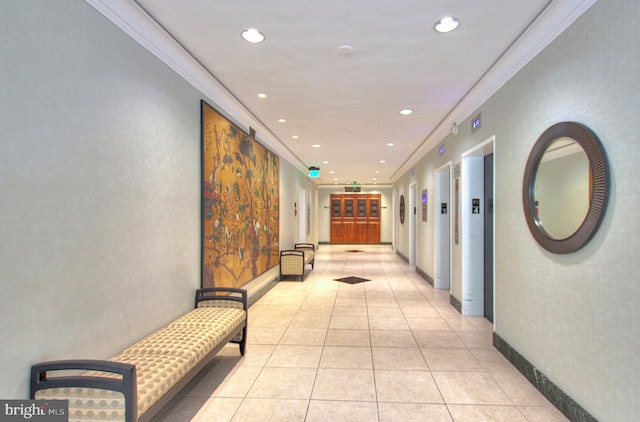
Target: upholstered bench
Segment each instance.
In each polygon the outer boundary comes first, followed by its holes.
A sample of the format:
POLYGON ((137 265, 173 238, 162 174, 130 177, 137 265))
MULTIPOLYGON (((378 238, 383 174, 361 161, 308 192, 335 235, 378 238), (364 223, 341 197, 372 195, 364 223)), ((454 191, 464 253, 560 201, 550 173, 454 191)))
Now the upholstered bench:
POLYGON ((284 250, 280 252, 280 280, 282 280, 288 276, 293 276, 302 281, 304 280, 306 265, 311 265, 312 270, 314 268, 315 256, 315 245, 308 243, 296 243, 293 250, 284 250))
POLYGON ((42 400, 69 399, 69 421, 148 421, 168 404, 185 385, 207 365, 219 350, 229 342, 238 343, 241 355, 245 354, 247 334, 247 292, 241 289, 225 288, 207 288, 196 291, 196 308, 108 360, 66 360, 39 363, 31 367, 31 398, 42 400), (69 375, 69 370, 80 370, 81 374, 69 375))

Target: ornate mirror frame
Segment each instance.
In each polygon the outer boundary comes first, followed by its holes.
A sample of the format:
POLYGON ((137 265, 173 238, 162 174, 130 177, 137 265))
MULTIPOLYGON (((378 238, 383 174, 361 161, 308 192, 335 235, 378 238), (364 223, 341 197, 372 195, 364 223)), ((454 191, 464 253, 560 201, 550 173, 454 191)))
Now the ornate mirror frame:
POLYGON ((533 236, 541 246, 552 253, 565 254, 574 252, 586 245, 596 232, 603 219, 608 200, 610 186, 609 169, 604 149, 594 132, 582 124, 574 122, 560 122, 549 127, 537 140, 530 154, 526 165, 523 182, 523 204, 526 221, 533 236), (580 227, 569 237, 562 239, 555 239, 549 236, 542 227, 536 211, 534 192, 536 174, 543 156, 548 146, 555 140, 562 137, 572 138, 582 147, 587 156, 592 177, 588 212, 580 227))

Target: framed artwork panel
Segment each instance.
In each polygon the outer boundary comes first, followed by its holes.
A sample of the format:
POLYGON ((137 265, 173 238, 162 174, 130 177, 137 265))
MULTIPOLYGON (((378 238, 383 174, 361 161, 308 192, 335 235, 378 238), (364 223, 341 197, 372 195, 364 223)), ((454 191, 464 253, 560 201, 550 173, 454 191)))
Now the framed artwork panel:
POLYGON ((274 154, 204 101, 201 101, 202 179, 201 247, 202 287, 240 287, 278 264, 279 244, 279 157, 274 154))

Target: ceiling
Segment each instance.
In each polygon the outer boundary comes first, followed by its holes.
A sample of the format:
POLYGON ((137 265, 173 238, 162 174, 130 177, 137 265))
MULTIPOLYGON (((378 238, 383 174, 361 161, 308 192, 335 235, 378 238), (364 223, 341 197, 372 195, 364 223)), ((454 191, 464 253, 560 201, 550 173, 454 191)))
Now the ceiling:
MULTIPOLYGON (((424 154, 435 147, 449 132, 451 125, 464 119, 545 45, 575 19, 577 5, 588 2, 577 0, 324 0, 218 0, 121 0, 136 8, 138 16, 134 20, 122 11, 119 16, 142 33, 141 19, 148 20, 171 38, 232 96, 256 123, 256 138, 277 152, 284 151, 296 168, 320 167, 319 184, 389 185, 408 170, 424 154), (443 34, 434 31, 434 23, 443 16, 455 16, 461 23, 455 31, 443 34), (261 44, 251 44, 241 39, 241 31, 255 27, 267 37, 261 44), (407 108, 415 112, 404 117, 398 112, 407 108), (341 46, 351 46, 351 54, 342 54, 341 46)), ((107 4, 106 0, 86 1, 107 4)))

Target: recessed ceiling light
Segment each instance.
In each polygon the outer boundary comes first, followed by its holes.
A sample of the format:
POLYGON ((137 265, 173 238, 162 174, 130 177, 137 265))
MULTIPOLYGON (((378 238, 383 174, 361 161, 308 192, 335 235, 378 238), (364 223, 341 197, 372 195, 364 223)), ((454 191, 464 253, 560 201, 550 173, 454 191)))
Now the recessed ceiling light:
POLYGON ((267 98, 267 94, 261 93, 259 93, 258 96, 259 98, 263 99, 267 98))
POLYGON ((321 162, 324 164, 329 164, 329 161, 325 160, 321 162))
POLYGON ((335 174, 335 171, 329 171, 330 174, 335 174))
POLYGON ((378 170, 376 170, 375 173, 378 174, 381 172, 378 170))
POLYGON ((388 142, 386 145, 386 146, 391 147, 393 147, 395 144, 392 142, 388 142))
POLYGON ((293 134, 292 139, 296 140, 300 138, 298 137, 300 136, 294 135, 293 134))
POLYGON ((338 48, 338 53, 343 56, 349 56, 353 54, 353 49, 352 47, 347 45, 343 45, 338 48))
POLYGON ((286 119, 282 118, 281 117, 278 121, 278 122, 283 123, 287 122, 286 121, 286 119))
POLYGON ((311 146, 314 148, 320 148, 320 145, 318 144, 312 144, 311 146))
POLYGON ((374 181, 378 179, 374 177, 374 178, 371 179, 374 180, 374 181))
POLYGON ((434 27, 437 32, 444 33, 450 32, 454 30, 458 27, 459 23, 458 19, 454 17, 447 16, 442 18, 436 23, 434 27))
POLYGON ((263 34, 256 29, 254 28, 250 28, 248 29, 243 31, 241 35, 242 35, 242 38, 251 43, 259 43, 263 42, 265 38, 264 34, 263 34))
POLYGON ((383 160, 379 160, 379 163, 383 164, 386 163, 386 160, 382 159, 383 160))
POLYGON ((413 112, 413 110, 409 109, 404 109, 400 111, 400 114, 406 116, 411 115, 413 112))

